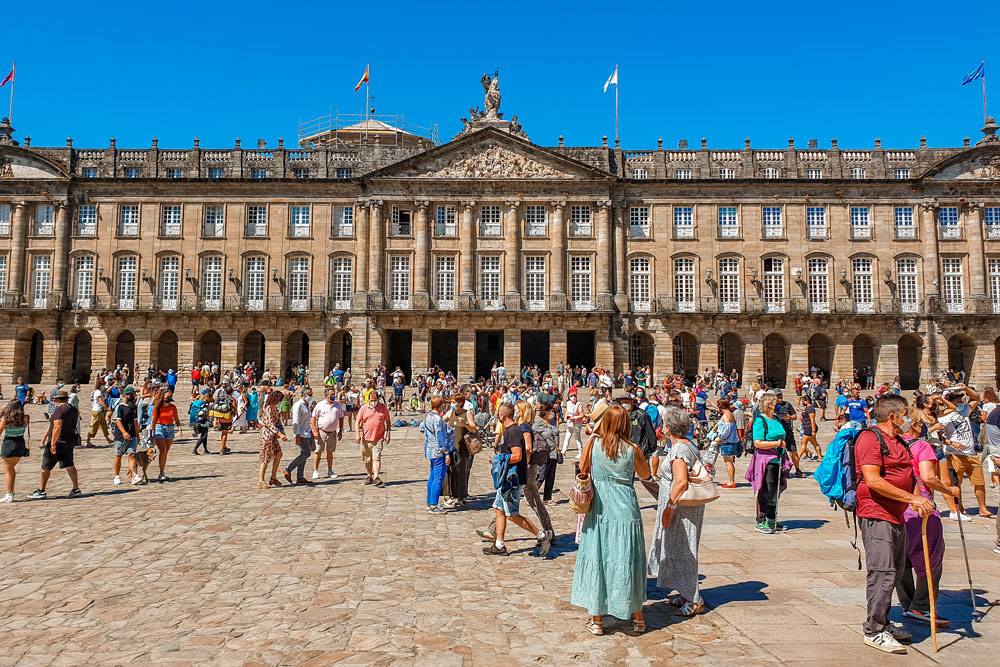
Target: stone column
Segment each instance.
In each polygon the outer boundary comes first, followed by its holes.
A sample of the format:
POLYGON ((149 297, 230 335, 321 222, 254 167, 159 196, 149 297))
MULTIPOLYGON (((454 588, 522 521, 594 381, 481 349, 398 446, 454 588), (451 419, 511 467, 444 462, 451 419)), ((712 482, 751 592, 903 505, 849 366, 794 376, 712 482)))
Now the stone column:
POLYGON ((519 310, 520 283, 521 241, 521 225, 519 217, 520 202, 510 201, 506 203, 506 220, 504 224, 504 235, 507 241, 507 247, 505 259, 505 295, 508 301, 507 308, 519 310), (517 303, 511 304, 511 299, 517 303))
POLYGON ((367 200, 359 199, 354 207, 355 215, 355 292, 364 295, 368 289, 369 249, 369 205, 367 200))
POLYGON ((596 203, 597 209, 597 227, 596 231, 597 249, 596 265, 597 275, 597 297, 598 307, 604 309, 610 309, 611 293, 611 244, 610 211, 611 202, 607 200, 601 200, 596 203))
POLYGON ((49 307, 60 309, 66 305, 67 285, 67 270, 70 235, 70 208, 68 203, 60 203, 57 210, 55 224, 55 250, 53 260, 53 270, 49 301, 49 307))
POLYGON ((374 200, 371 204, 369 226, 369 262, 368 289, 370 296, 374 298, 377 304, 381 304, 384 297, 383 285, 385 253, 385 230, 382 215, 383 200, 374 200))
POLYGON ((629 310, 627 291, 627 278, 625 257, 626 253, 625 202, 620 202, 615 204, 613 212, 614 222, 614 247, 615 269, 615 304, 620 312, 625 313, 629 310))
POLYGON ((430 298, 428 289, 429 281, 429 272, 433 270, 431 258, 431 246, 427 212, 429 201, 425 200, 415 201, 417 208, 415 238, 416 242, 414 288, 412 307, 416 310, 426 310, 430 308, 430 298))
POLYGON ((459 308, 467 309, 472 308, 475 292, 475 276, 474 269, 477 231, 474 222, 474 215, 475 201, 470 201, 460 201, 461 214, 459 228, 460 250, 459 295, 459 308))
POLYGON ((985 299, 987 294, 986 287, 986 264, 984 254, 982 210, 983 203, 970 205, 967 209, 967 246, 969 250, 969 268, 971 295, 974 299, 985 299))
POLYGON ((566 248, 567 244, 566 233, 566 228, 563 215, 566 204, 565 200, 551 201, 552 217, 552 223, 549 227, 552 255, 550 302, 550 310, 567 310, 566 277, 566 248))
POLYGON ((921 204, 915 208, 918 216, 919 233, 923 250, 922 272, 920 289, 922 289, 924 298, 937 297, 941 294, 939 288, 934 286, 934 281, 939 280, 940 263, 938 257, 938 238, 934 209, 930 204, 921 204))
POLYGON ((26 260, 25 253, 27 242, 27 223, 24 202, 15 202, 14 207, 11 234, 11 247, 10 270, 8 278, 7 292, 9 305, 19 306, 22 298, 25 284, 25 264, 26 260))

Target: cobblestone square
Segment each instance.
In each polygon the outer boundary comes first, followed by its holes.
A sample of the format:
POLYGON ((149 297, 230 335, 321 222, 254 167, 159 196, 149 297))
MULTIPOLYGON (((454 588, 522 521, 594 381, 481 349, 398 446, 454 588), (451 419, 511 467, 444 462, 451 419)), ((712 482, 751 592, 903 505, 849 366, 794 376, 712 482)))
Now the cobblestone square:
MULTIPOLYGON (((112 448, 77 449, 83 498, 69 500, 67 475, 56 469, 45 501, 24 500, 37 483, 39 452, 20 462, 16 503, 2 507, 0 594, 0 665, 193 664, 232 665, 465 665, 529 664, 658 665, 795 662, 814 664, 994 664, 1000 643, 1000 626, 990 602, 1000 597, 992 521, 975 519, 964 527, 978 606, 987 612, 982 622, 972 623, 957 523, 945 520, 947 548, 939 612, 953 621, 938 637, 941 652, 934 656, 927 627, 907 623, 915 637, 908 656, 886 656, 862 645, 864 583, 842 514, 830 511, 812 479, 793 479, 780 504, 780 517, 791 528, 786 534, 762 535, 753 531, 753 500, 746 483, 709 505, 700 554, 702 588, 709 612, 691 619, 676 618, 663 592, 648 584, 647 634, 635 636, 629 624, 606 617, 607 635, 594 638, 584 631, 585 611, 569 605, 575 555, 575 518, 565 501, 573 469, 568 459, 557 479, 559 504, 550 508, 559 540, 546 559, 537 558, 534 539, 514 526, 508 530, 509 559, 484 557, 475 529, 489 523, 492 483, 483 459, 473 465, 473 506, 441 517, 424 513, 426 465, 417 428, 397 429, 384 457, 386 488, 366 487, 359 451, 353 441, 343 441, 334 464, 341 478, 306 487, 256 489, 258 436, 235 436, 233 457, 193 456, 187 440, 175 444, 166 470, 172 481, 144 486, 112 485, 112 448)), ((656 504, 639 488, 649 544, 656 504)), ((40 407, 31 408, 36 428, 41 420, 40 407)), ((209 448, 219 451, 215 433, 209 448)), ((901 621, 898 605, 891 618, 901 621)))

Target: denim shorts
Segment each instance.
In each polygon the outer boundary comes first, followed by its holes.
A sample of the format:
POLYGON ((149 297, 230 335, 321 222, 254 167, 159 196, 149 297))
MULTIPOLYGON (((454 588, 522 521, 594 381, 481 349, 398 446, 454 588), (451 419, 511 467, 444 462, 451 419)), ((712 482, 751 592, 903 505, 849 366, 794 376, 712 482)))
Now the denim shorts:
POLYGON ((742 450, 742 446, 738 443, 731 443, 729 444, 722 444, 720 447, 720 452, 722 456, 738 456, 742 450))
POLYGON ((156 424, 154 428, 154 438, 173 439, 175 432, 175 426, 172 424, 156 424))
POLYGON ((519 505, 522 493, 523 486, 519 486, 512 489, 510 493, 505 495, 498 489, 493 507, 504 512, 506 516, 519 516, 519 505))
POLYGON ((124 440, 115 440, 115 456, 123 456, 127 454, 133 454, 137 452, 138 438, 131 438, 124 440))

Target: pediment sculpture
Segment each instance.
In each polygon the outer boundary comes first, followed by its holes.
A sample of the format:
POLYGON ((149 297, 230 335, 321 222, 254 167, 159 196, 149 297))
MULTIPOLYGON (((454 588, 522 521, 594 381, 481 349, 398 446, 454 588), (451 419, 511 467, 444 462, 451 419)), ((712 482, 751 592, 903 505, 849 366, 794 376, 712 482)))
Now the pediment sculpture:
POLYGON ((459 159, 448 165, 425 172, 420 176, 439 178, 560 178, 566 175, 551 167, 527 156, 498 145, 489 145, 475 154, 459 159))

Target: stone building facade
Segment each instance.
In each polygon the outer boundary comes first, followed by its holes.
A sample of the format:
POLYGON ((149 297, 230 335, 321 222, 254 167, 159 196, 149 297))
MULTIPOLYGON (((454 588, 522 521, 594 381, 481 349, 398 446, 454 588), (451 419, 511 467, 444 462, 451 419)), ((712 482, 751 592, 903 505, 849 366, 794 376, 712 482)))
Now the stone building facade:
POLYGON ((1000 349, 1000 144, 991 118, 975 145, 907 150, 824 147, 756 149, 717 150, 706 145, 631 151, 616 146, 544 147, 531 143, 517 125, 495 118, 470 122, 452 141, 336 142, 289 147, 226 148, 144 149, 51 147, 17 143, 6 119, 0 127, 0 367, 5 377, 90 379, 92 370, 122 362, 188 369, 194 361, 217 360, 227 367, 250 359, 274 371, 305 361, 316 381, 337 361, 359 372, 382 362, 409 370, 436 364, 465 376, 486 374, 495 360, 507 365, 599 364, 616 369, 650 363, 656 374, 720 365, 750 375, 758 368, 779 383, 811 365, 839 377, 869 366, 881 380, 899 375, 908 388, 944 368, 961 366, 978 385, 995 383, 1000 349))

